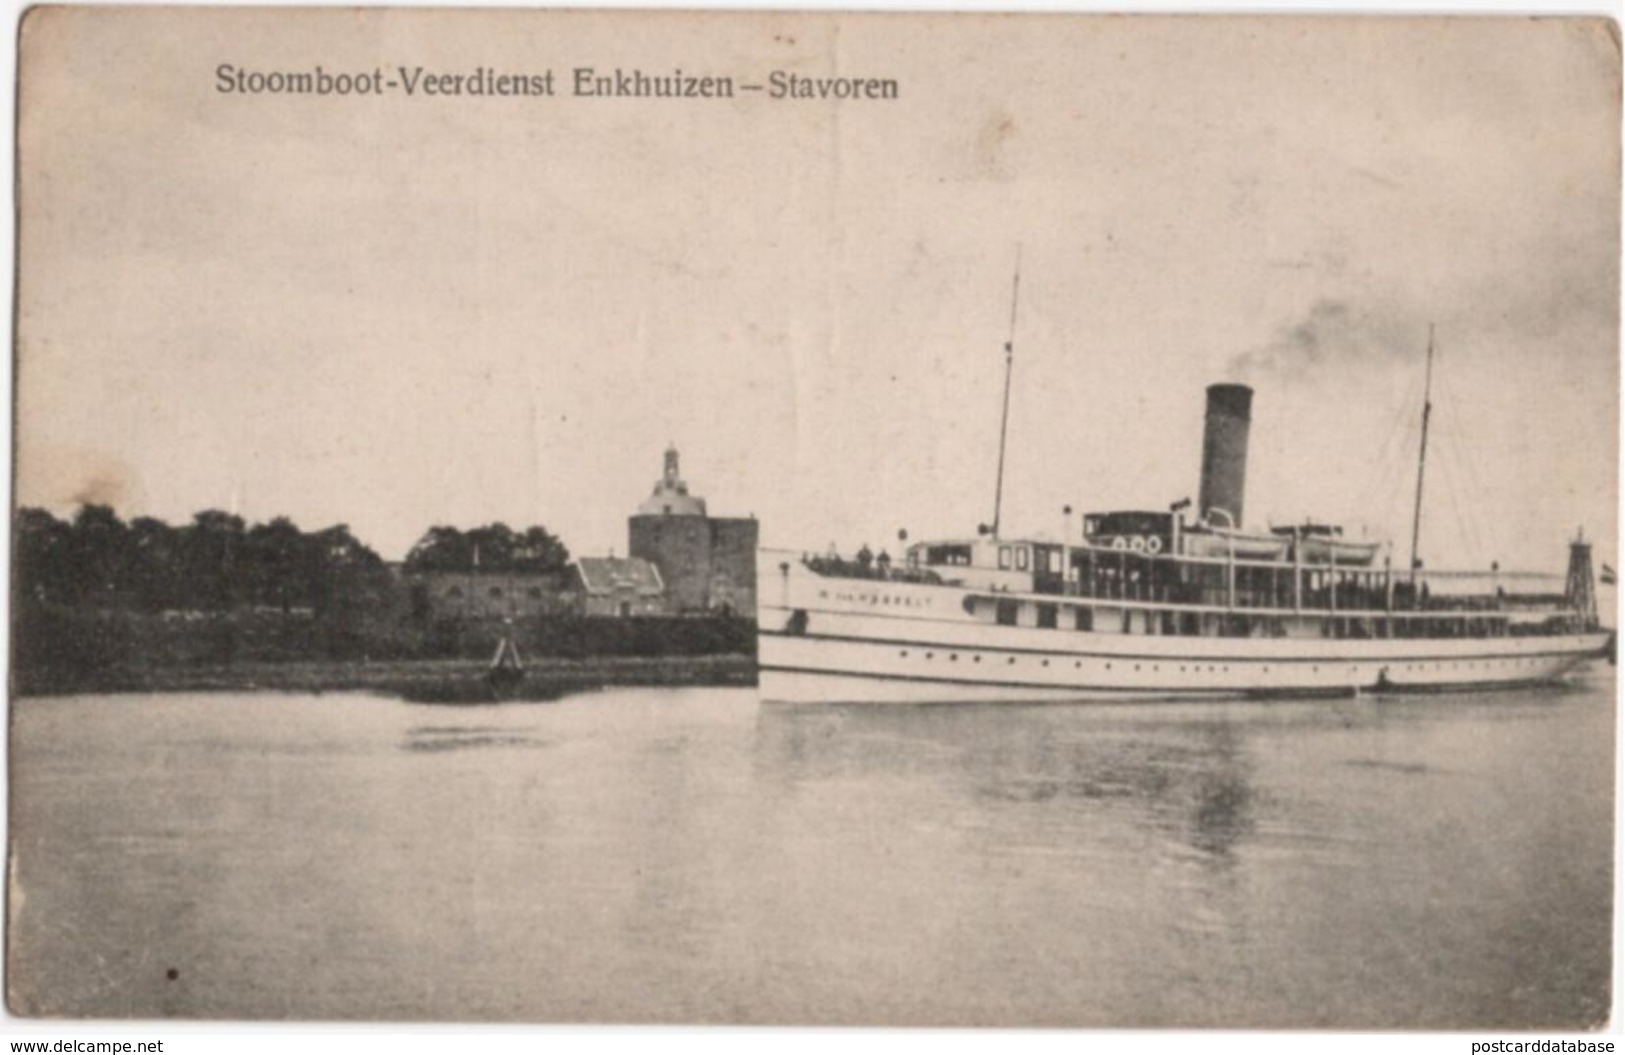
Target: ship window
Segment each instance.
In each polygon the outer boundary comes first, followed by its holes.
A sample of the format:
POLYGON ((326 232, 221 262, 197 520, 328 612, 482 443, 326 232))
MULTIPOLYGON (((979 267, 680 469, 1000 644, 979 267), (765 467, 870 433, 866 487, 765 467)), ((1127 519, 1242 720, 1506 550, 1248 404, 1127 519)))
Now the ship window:
POLYGON ((1017 622, 1018 603, 1014 600, 1001 599, 997 601, 996 621, 998 625, 1014 626, 1017 622))
POLYGON ((1088 631, 1092 630, 1092 610, 1087 608, 1081 607, 1074 609, 1075 619, 1075 629, 1082 631, 1088 631))
POLYGON ((1000 546, 998 553, 998 567, 1002 570, 1008 570, 1011 566, 1011 548, 1007 546, 1000 546))
POLYGON ((1015 552, 1016 560, 1016 566, 1018 570, 1027 570, 1029 566, 1029 556, 1028 549, 1024 546, 1016 548, 1015 552))
POLYGON ((1053 629, 1057 628, 1057 618, 1058 610, 1055 604, 1040 603, 1037 607, 1037 627, 1042 628, 1053 629))

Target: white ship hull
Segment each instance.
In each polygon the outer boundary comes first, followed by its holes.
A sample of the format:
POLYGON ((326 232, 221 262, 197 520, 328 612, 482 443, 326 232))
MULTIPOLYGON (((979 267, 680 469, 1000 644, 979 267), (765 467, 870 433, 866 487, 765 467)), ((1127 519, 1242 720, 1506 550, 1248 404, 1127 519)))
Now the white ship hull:
POLYGON ((979 595, 954 586, 818 576, 801 565, 799 554, 762 551, 758 574, 760 695, 765 702, 1036 702, 1069 700, 1331 695, 1373 692, 1486 688, 1555 682, 1577 674, 1603 653, 1610 636, 1605 632, 1536 636, 1376 639, 1198 637, 998 625, 974 619, 965 601, 979 595))

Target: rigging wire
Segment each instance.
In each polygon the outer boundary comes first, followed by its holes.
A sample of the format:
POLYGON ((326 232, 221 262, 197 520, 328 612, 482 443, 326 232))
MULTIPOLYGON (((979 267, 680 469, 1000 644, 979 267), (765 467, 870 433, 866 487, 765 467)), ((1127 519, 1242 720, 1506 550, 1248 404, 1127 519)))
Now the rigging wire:
POLYGON ((1474 552, 1473 528, 1469 520, 1463 513, 1463 497, 1461 491, 1461 480, 1457 465, 1455 444, 1442 444, 1440 448, 1440 477, 1450 509, 1452 541, 1457 554, 1448 563, 1465 562, 1471 564, 1477 561, 1468 559, 1467 554, 1474 552))
POLYGON ((1387 420, 1385 437, 1372 464, 1361 498, 1361 509, 1379 511, 1381 523, 1385 525, 1391 522, 1403 495, 1403 490, 1394 488, 1394 480, 1404 475, 1402 471, 1409 458, 1409 451, 1414 448, 1416 433, 1413 422, 1420 412, 1419 400, 1407 398, 1393 404, 1387 420))
POLYGON ((1404 517, 1403 506, 1412 477, 1407 471, 1418 442, 1418 432, 1415 422, 1420 413, 1421 399, 1419 392, 1409 391, 1403 398, 1392 403, 1384 421, 1384 437, 1365 477, 1365 483, 1360 492, 1360 508, 1367 517, 1375 520, 1374 527, 1391 542, 1398 538, 1396 527, 1404 517))
POLYGON ((1388 414, 1382 423, 1381 441, 1375 449, 1373 458, 1364 474, 1357 496, 1357 507, 1363 511, 1374 509, 1377 493, 1377 474, 1388 459, 1397 423, 1394 419, 1394 410, 1390 406, 1388 414))
POLYGON ((1449 408, 1444 425, 1440 432, 1448 460, 1449 471, 1456 476, 1456 485, 1465 507, 1458 513, 1462 531, 1472 548, 1472 556, 1474 564, 1486 564, 1493 559, 1498 559, 1502 543, 1495 518, 1487 515, 1485 498, 1489 493, 1473 445, 1467 441, 1469 432, 1464 423, 1464 408, 1470 405, 1460 398, 1453 380, 1440 377, 1444 382, 1441 402, 1449 408))
MULTIPOLYGON (((1506 541, 1501 533, 1499 520, 1486 511, 1494 506, 1486 500, 1490 494, 1476 445, 1467 442, 1469 436, 1477 434, 1465 427, 1459 426, 1453 429, 1464 469, 1464 483, 1469 489, 1469 493, 1479 498, 1472 510, 1472 522, 1486 534, 1491 558, 1499 559, 1506 541)), ((1459 409, 1452 419, 1464 417, 1459 411, 1472 405, 1468 402, 1456 397, 1452 394, 1452 406, 1459 409)))

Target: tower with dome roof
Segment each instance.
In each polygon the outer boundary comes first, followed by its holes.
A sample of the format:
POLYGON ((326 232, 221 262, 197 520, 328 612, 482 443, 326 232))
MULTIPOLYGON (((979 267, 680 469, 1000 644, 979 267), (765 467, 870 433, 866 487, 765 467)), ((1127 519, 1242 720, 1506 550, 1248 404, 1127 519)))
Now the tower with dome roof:
POLYGON ((680 454, 674 445, 669 445, 665 452, 662 477, 655 483, 652 495, 639 506, 639 515, 706 516, 706 506, 703 499, 689 494, 687 483, 682 480, 680 472, 680 454))
POLYGON ((657 567, 666 586, 666 603, 672 613, 732 612, 751 616, 755 610, 755 552, 758 541, 758 525, 755 518, 710 517, 704 498, 691 493, 681 474, 679 453, 674 443, 665 450, 662 472, 652 491, 628 520, 629 555, 650 561, 657 567))

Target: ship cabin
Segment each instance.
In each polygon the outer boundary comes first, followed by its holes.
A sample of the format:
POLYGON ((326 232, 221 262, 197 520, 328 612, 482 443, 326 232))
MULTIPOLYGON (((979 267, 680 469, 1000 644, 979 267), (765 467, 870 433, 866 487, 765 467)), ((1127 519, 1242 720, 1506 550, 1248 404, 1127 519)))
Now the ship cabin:
POLYGON ((1560 576, 1500 571, 1407 574, 1375 560, 1376 544, 1341 541, 1342 530, 1327 524, 1251 536, 1184 521, 1175 514, 1152 511, 1123 511, 1085 515, 1080 543, 992 536, 924 541, 909 546, 897 567, 823 556, 806 562, 816 573, 958 587, 968 591, 963 603, 968 615, 988 624, 1164 636, 1288 638, 1467 638, 1556 634, 1595 627, 1597 617, 1574 596, 1582 548, 1585 580, 1590 578, 1589 546, 1575 545, 1567 588, 1560 576))
POLYGON ((1005 539, 983 536, 973 539, 924 542, 910 546, 906 552, 904 572, 929 577, 928 581, 947 582, 996 592, 1041 593, 1064 593, 1065 579, 1064 544, 1038 539, 1005 539))
POLYGON ((1172 512, 1135 510, 1085 514, 1083 521, 1083 537, 1089 545, 1101 548, 1154 553, 1179 553, 1179 520, 1172 512))

